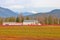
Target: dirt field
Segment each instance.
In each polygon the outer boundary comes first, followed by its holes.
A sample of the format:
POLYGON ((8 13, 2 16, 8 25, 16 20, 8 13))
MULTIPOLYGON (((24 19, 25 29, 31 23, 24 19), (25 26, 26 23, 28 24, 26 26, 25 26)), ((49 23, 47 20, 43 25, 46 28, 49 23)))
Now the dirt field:
POLYGON ((54 25, 56 26, 50 25, 46 26, 0 26, 0 40, 60 40, 60 26, 58 26, 54 25))

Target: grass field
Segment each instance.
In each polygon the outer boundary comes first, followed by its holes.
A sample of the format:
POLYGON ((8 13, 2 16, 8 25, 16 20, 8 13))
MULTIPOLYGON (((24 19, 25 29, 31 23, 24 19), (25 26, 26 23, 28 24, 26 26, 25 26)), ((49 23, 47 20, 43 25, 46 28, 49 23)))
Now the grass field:
POLYGON ((0 26, 0 40, 60 40, 60 26, 52 26, 48 25, 50 26, 0 26))

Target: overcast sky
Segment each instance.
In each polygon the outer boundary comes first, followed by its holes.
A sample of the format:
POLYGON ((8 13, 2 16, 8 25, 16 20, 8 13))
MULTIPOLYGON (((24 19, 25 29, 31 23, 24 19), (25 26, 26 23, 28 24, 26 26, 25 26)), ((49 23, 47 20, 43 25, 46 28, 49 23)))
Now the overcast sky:
POLYGON ((0 6, 6 8, 10 9, 16 12, 23 12, 27 11, 36 13, 37 12, 47 12, 54 9, 60 9, 60 0, 0 0, 0 6))

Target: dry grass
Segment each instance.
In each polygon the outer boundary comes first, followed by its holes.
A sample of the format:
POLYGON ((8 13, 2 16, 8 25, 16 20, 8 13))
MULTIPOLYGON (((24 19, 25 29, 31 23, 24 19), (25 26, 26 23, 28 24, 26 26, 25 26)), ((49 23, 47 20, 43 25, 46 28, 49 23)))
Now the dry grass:
POLYGON ((15 40, 16 39, 16 40, 20 40, 21 39, 21 40, 25 40, 26 38, 27 40, 35 40, 35 39, 38 40, 38 39, 40 40, 41 39, 41 40, 43 40, 43 37, 44 39, 48 39, 48 38, 52 40, 52 39, 58 38, 56 40, 60 38, 60 26, 0 26, 0 40, 2 38, 2 40, 6 39, 6 40, 15 40), (40 39, 39 39, 40 38, 40 39))

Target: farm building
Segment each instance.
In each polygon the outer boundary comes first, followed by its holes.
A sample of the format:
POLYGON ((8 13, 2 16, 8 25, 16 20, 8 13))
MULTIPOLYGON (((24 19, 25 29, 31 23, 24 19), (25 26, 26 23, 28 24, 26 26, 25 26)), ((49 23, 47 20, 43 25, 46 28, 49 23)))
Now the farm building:
POLYGON ((23 23, 11 22, 3 22, 3 25, 42 25, 36 20, 24 20, 23 23))
POLYGON ((22 25, 22 23, 10 22, 3 22, 3 25, 22 25))
POLYGON ((36 20, 24 20, 23 23, 23 25, 42 25, 36 20))

